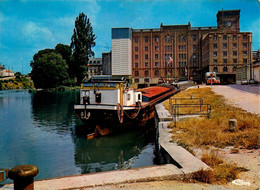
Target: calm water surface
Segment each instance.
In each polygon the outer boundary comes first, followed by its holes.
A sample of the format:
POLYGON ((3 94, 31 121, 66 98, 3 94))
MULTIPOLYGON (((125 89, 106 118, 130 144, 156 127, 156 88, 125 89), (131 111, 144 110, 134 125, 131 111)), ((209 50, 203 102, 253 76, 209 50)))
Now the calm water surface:
MULTIPOLYGON (((28 93, 27 91, 0 91, 0 168, 11 168, 18 165, 27 164, 33 164, 38 166, 40 172, 35 179, 41 179, 72 175, 113 170, 120 168, 133 168, 154 165, 154 145, 151 140, 147 140, 144 136, 141 131, 137 130, 88 140, 82 135, 77 135, 77 127, 84 127, 74 114, 73 109, 73 105, 78 102, 78 92, 47 92, 28 93)), ((12 181, 10 179, 4 182, 7 183, 12 181)))

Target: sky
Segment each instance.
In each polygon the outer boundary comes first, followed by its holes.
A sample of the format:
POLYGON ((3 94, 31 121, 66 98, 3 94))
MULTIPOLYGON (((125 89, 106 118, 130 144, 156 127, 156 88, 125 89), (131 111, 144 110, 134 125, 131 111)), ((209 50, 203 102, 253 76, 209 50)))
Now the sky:
POLYGON ((8 69, 26 74, 31 71, 30 63, 33 59, 33 55, 39 51, 48 48, 54 48, 59 43, 70 45, 76 17, 82 12, 88 16, 96 36, 96 46, 92 49, 95 53, 95 57, 101 57, 103 52, 109 52, 111 49, 111 28, 120 27, 128 27, 136 29, 145 28, 160 28, 160 24, 169 25, 188 24, 189 21, 192 27, 201 26, 217 26, 216 15, 219 10, 227 10, 240 9, 240 32, 253 32, 253 50, 260 49, 260 0, 123 0, 40 0, 0 0, 0 64, 4 65, 8 69))

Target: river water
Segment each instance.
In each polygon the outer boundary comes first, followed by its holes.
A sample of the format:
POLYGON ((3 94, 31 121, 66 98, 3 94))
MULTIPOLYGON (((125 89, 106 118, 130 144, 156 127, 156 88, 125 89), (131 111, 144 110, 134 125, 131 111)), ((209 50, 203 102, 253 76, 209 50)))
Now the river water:
MULTIPOLYGON (((73 105, 78 102, 79 92, 42 92, 30 93, 25 90, 12 90, 8 91, 0 91, 0 168, 11 168, 18 165, 29 164, 37 165, 39 172, 35 179, 42 179, 80 174, 114 170, 124 168, 133 168, 154 165, 154 144, 151 138, 147 139, 142 130, 133 130, 98 138, 87 140, 84 134, 78 135, 77 128, 85 127, 75 115, 73 109, 73 105)), ((3 182, 8 183, 12 182, 10 179, 3 182)))

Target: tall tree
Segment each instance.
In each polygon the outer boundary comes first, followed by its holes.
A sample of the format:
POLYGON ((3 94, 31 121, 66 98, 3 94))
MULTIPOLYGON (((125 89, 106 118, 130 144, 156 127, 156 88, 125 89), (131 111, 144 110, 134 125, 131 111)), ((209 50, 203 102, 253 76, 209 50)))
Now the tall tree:
POLYGON ((70 46, 72 50, 73 56, 72 62, 69 66, 69 72, 72 76, 77 78, 77 83, 79 84, 82 80, 86 74, 88 61, 90 57, 94 56, 94 53, 91 48, 95 46, 95 41, 96 37, 94 33, 93 34, 93 29, 89 20, 85 14, 84 13, 80 13, 78 17, 76 18, 74 32, 71 38, 71 44, 70 46))
POLYGON ((32 79, 36 88, 43 88, 43 89, 59 87, 57 86, 61 85, 66 85, 68 78, 69 78, 67 70, 68 68, 66 62, 58 52, 57 54, 54 50, 46 49, 40 51, 34 55, 33 60, 32 62, 31 60, 30 66, 32 67, 31 76, 32 79))

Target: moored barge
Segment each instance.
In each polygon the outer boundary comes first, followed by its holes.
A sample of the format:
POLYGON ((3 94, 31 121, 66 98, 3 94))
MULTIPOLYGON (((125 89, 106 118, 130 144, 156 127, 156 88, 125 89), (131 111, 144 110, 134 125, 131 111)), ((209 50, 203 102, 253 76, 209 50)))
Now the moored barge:
POLYGON ((154 105, 168 98, 180 90, 175 86, 170 84, 162 84, 155 86, 139 89, 136 90, 130 87, 126 81, 118 80, 100 80, 91 78, 93 79, 82 82, 80 92, 80 103, 74 106, 75 113, 81 120, 88 124, 96 124, 102 123, 108 126, 108 123, 112 123, 114 125, 121 125, 129 123, 135 123, 138 125, 143 125, 155 116, 155 109, 154 105))

